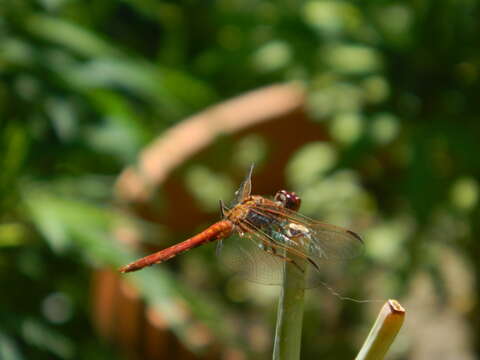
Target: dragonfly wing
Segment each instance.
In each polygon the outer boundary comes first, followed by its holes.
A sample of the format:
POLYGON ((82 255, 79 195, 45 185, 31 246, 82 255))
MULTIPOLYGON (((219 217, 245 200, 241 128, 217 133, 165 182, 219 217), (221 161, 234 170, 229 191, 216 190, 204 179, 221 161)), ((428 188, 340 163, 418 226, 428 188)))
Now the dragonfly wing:
POLYGON ((218 241, 217 240, 216 247, 216 255, 219 256, 221 255, 223 248, 223 239, 218 241))
POLYGON ((247 221, 243 221, 238 225, 240 232, 230 238, 224 242, 222 252, 223 262, 238 275, 247 280, 258 283, 270 285, 279 285, 283 283, 284 270, 287 263, 291 265, 291 274, 305 278, 305 288, 309 288, 318 286, 323 283, 318 281, 318 276, 312 277, 313 272, 317 272, 313 267, 314 263, 312 262, 301 253, 291 248, 283 246, 281 242, 277 241, 270 235, 260 228, 253 225, 247 221))
POLYGON ((361 255, 364 249, 363 242, 357 234, 349 230, 328 224, 319 222, 311 222, 308 226, 311 232, 311 242, 308 247, 309 254, 314 257, 323 260, 336 260, 351 259, 361 255))
POLYGON ((252 186, 251 179, 254 167, 254 164, 251 164, 249 171, 239 188, 235 193, 235 198, 233 204, 234 205, 238 204, 250 195, 252 186))
POLYGON ((322 285, 332 288, 342 288, 337 285, 351 262, 341 260, 354 258, 363 252, 363 242, 358 235, 346 229, 332 225, 315 221, 293 211, 275 206, 264 207, 257 206, 253 211, 257 213, 263 220, 269 226, 259 227, 251 223, 246 222, 246 226, 252 229, 252 237, 259 243, 266 242, 272 247, 284 252, 286 257, 295 258, 301 263, 301 267, 305 269, 306 279, 306 288, 322 285))
POLYGON ((295 212, 274 204, 254 206, 248 211, 252 213, 235 225, 240 234, 233 236, 223 242, 221 261, 242 278, 262 284, 277 285, 282 283, 284 264, 288 263, 292 264, 292 268, 300 275, 305 276, 305 287, 309 288, 324 285, 332 289, 342 278, 345 262, 331 260, 351 259, 362 252, 363 244, 359 236, 349 230, 312 220, 295 212))
POLYGON ((265 248, 255 240, 255 236, 246 232, 244 235, 235 234, 224 240, 222 246, 217 247, 217 253, 222 264, 229 269, 236 275, 243 279, 262 284, 271 285, 278 285, 282 283, 283 275, 283 260, 267 252, 265 248))
POLYGON ((272 218, 272 222, 281 230, 281 226, 285 235, 292 235, 286 246, 290 247, 319 262, 334 260, 352 259, 362 254, 364 248, 362 239, 354 232, 344 228, 337 226, 313 220, 305 216, 291 210, 274 206, 257 206, 254 210, 258 212, 263 216, 268 216, 272 218))

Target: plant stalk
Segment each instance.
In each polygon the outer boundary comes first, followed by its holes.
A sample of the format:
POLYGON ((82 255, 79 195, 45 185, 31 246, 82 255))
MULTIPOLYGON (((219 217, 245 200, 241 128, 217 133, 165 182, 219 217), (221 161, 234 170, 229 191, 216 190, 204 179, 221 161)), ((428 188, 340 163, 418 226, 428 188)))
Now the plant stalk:
POLYGON ((397 300, 388 300, 381 309, 376 321, 362 347, 355 360, 382 360, 393 342, 404 321, 405 314, 405 310, 397 300))
MULTIPOLYGON (((301 341, 305 286, 305 278, 304 274, 300 275, 297 267, 293 264, 285 261, 283 272, 283 282, 279 301, 273 355, 273 360, 300 360, 301 341)), ((293 260, 300 264, 303 260, 298 258, 293 260)))

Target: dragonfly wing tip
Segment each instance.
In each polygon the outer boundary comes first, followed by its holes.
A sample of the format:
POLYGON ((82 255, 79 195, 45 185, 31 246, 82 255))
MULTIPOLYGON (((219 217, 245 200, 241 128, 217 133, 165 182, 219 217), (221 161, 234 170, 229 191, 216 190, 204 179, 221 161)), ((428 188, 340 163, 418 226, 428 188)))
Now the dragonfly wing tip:
POLYGON ((347 233, 351 235, 361 242, 363 245, 364 243, 364 242, 362 238, 356 233, 350 230, 347 230, 347 233))

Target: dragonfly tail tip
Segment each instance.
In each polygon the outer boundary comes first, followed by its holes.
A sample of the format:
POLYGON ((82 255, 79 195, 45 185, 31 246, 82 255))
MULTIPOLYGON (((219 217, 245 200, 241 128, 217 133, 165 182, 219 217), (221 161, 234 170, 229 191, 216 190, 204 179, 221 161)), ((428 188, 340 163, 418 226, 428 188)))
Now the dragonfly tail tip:
POLYGON ((129 268, 131 267, 128 265, 124 265, 126 266, 123 266, 117 269, 121 273, 127 273, 132 271, 134 270, 129 268))

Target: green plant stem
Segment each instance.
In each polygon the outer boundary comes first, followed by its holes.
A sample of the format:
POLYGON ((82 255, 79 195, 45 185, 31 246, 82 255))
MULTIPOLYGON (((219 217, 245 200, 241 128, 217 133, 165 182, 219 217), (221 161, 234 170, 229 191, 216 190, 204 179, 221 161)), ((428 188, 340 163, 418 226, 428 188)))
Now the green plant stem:
MULTIPOLYGON (((284 278, 279 301, 273 355, 273 360, 298 360, 300 357, 302 328, 303 316, 305 276, 299 276, 299 272, 295 265, 285 262, 284 265, 284 278)), ((299 263, 302 261, 299 259, 295 259, 299 263)))
POLYGON ((395 300, 388 300, 382 308, 377 318, 375 323, 370 332, 355 360, 382 360, 393 342, 404 321, 405 311, 403 307, 395 300))

